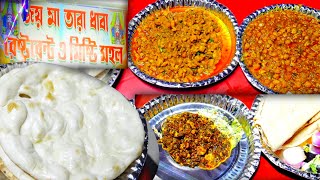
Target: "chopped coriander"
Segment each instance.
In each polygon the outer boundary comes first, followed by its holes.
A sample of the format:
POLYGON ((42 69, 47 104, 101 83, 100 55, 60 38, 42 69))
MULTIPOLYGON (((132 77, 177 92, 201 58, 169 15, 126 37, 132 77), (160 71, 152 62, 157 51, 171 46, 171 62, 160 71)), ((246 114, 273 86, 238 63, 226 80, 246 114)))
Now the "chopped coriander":
POLYGON ((317 165, 315 164, 310 164, 310 168, 312 172, 312 173, 317 174, 317 165))

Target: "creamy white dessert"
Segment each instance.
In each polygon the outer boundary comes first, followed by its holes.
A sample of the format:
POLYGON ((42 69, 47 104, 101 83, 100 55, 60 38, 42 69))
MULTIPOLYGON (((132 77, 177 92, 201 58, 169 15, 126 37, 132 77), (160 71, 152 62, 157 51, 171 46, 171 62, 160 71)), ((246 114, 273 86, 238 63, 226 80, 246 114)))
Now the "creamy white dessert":
POLYGON ((113 179, 117 177, 135 160, 141 155, 143 146, 145 131, 144 133, 143 125, 135 108, 118 92, 104 83, 90 76, 75 70, 55 65, 36 63, 20 69, 14 69, 0 78, 0 156, 11 173, 20 179, 113 179))

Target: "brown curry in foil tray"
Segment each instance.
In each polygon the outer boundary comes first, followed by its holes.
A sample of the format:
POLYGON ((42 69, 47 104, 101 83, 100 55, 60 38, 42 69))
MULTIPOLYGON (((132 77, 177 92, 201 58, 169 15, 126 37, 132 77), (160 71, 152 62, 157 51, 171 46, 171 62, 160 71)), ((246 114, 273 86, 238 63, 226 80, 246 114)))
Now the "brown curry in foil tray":
POLYGON ((262 14, 247 25, 242 38, 243 60, 250 72, 260 83, 276 92, 283 93, 319 93, 320 91, 320 62, 320 20, 316 17, 293 10, 286 10, 276 9, 262 14))
POLYGON ((225 21, 222 14, 202 7, 175 7, 155 11, 142 20, 135 32, 132 44, 132 58, 134 63, 141 71, 150 76, 160 80, 179 83, 186 82, 195 82, 207 79, 219 73, 230 64, 235 52, 235 34, 233 30, 229 31, 231 29, 225 21))

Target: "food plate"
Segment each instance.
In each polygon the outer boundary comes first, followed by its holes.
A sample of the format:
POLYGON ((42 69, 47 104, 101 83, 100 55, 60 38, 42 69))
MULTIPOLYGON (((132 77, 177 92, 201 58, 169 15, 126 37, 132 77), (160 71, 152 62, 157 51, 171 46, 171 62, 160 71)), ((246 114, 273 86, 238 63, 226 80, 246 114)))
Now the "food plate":
MULTIPOLYGON (((320 174, 313 174, 309 172, 302 171, 298 169, 296 169, 283 162, 266 144, 263 139, 261 137, 262 151, 265 155, 272 163, 280 168, 285 170, 302 177, 309 179, 318 179, 320 178, 320 174)), ((257 112, 259 105, 260 101, 261 102, 264 95, 257 95, 252 105, 251 110, 254 114, 257 112)))
MULTIPOLYGON (((145 134, 144 139, 142 152, 140 156, 128 166, 128 168, 118 177, 115 179, 127 179, 134 180, 138 179, 141 172, 145 164, 147 156, 148 144, 148 132, 147 123, 145 118, 143 114, 139 112, 139 116, 142 122, 144 129, 145 134)), ((18 62, 17 63, 9 64, 0 64, 0 77, 12 70, 16 68, 22 68, 27 66, 35 62, 26 62, 22 63, 18 62)), ((0 167, 5 169, 6 168, 3 162, 0 157, 0 167)), ((13 175, 11 173, 7 173, 5 174, 14 179, 15 179, 13 175)), ((3 175, 0 171, 0 180, 3 176, 3 175)), ((135 107, 132 101, 129 102, 135 107)), ((110 86, 112 85, 111 83, 110 86)), ((11 171, 6 171, 9 172, 11 171)))
POLYGON ((157 173, 157 176, 162 179, 243 179, 241 178, 249 179, 256 170, 259 164, 261 148, 260 139, 258 129, 252 128, 253 118, 252 113, 243 103, 236 99, 225 95, 164 95, 150 101, 141 108, 139 110, 145 117, 154 131, 158 140, 161 133, 161 127, 166 117, 177 113, 186 112, 198 112, 202 110, 217 110, 219 116, 227 117, 228 124, 237 118, 241 125, 244 131, 243 135, 237 146, 233 149, 230 157, 218 167, 213 170, 204 170, 197 168, 192 168, 181 166, 174 162, 168 153, 159 144, 160 157, 160 161, 157 173))
POLYGON ((265 93, 272 94, 279 94, 279 92, 275 91, 268 87, 267 87, 260 82, 250 73, 248 68, 243 59, 243 49, 242 47, 244 32, 250 23, 258 17, 259 15, 272 11, 276 9, 287 10, 292 10, 300 12, 304 14, 310 15, 319 19, 320 15, 319 11, 315 9, 301 5, 291 4, 277 4, 275 5, 267 6, 263 8, 257 10, 245 18, 242 23, 239 30, 240 32, 240 37, 241 41, 239 41, 238 48, 240 51, 240 57, 239 64, 245 76, 250 83, 256 88, 261 91, 265 93))
MULTIPOLYGON (((135 16, 133 18, 129 23, 128 28, 128 42, 129 46, 128 57, 128 65, 132 72, 140 78, 145 81, 149 83, 164 87, 175 88, 184 88, 205 86, 211 84, 215 83, 221 80, 230 74, 231 74, 238 64, 238 61, 240 52, 237 45, 235 45, 239 43, 239 31, 237 21, 235 17, 229 9, 223 5, 217 2, 213 2, 202 0, 192 0, 188 1, 172 0, 159 0, 154 3, 149 5, 135 16), (217 72, 208 78, 201 80, 193 82, 170 82, 167 80, 161 80, 151 76, 141 71, 136 64, 134 64, 132 51, 133 41, 135 34, 136 30, 139 26, 142 21, 152 13, 157 10, 163 10, 169 8, 177 8, 177 7, 182 9, 185 7, 202 7, 207 9, 212 10, 220 14, 222 18, 218 17, 222 22, 221 18, 227 20, 226 23, 227 29, 233 29, 233 33, 229 36, 234 36, 230 42, 235 49, 234 55, 230 55, 230 62, 226 63, 221 70, 217 72)), ((221 60, 218 62, 223 63, 221 60)))
MULTIPOLYGON (((117 79, 118 79, 121 72, 121 70, 119 69, 106 69, 100 74, 104 74, 101 76, 97 77, 98 79, 103 81, 108 84, 108 85, 113 86, 117 79)), ((13 68, 19 68, 24 67, 31 63, 35 63, 33 62, 16 62, 18 63, 1 64, 0 65, 0 70, 8 68, 9 69, 5 71, 9 71, 13 68)))

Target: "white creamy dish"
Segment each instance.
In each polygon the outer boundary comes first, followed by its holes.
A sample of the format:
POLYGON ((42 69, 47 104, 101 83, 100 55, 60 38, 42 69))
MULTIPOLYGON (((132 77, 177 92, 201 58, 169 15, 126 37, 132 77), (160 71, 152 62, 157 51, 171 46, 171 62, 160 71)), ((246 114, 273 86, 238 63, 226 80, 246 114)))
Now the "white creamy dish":
POLYGON ((0 78, 0 156, 11 173, 20 179, 110 179, 116 178, 136 159, 141 155, 145 134, 141 120, 135 108, 118 92, 104 83, 83 73, 56 65, 38 63, 19 69, 14 69, 0 78))

